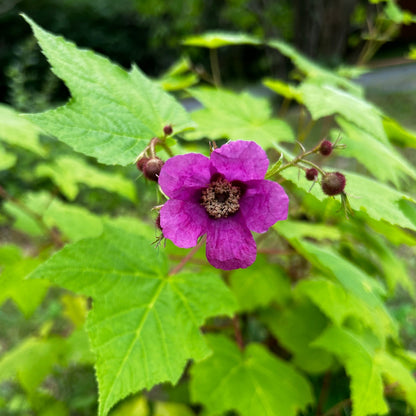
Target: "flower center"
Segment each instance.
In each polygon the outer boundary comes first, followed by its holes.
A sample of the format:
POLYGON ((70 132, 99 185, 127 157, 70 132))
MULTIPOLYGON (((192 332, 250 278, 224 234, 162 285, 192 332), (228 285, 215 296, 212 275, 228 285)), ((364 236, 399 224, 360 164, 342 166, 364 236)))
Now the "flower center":
POLYGON ((201 202, 209 216, 216 219, 225 218, 237 212, 240 209, 239 200, 242 194, 242 187, 236 182, 229 183, 223 176, 216 174, 211 179, 210 185, 202 191, 201 202))

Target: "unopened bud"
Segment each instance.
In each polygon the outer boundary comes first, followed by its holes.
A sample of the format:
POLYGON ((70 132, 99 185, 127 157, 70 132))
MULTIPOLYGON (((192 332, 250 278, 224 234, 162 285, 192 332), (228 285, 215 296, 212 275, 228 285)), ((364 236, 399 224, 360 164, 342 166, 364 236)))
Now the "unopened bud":
POLYGON ((138 170, 143 171, 145 165, 149 160, 149 158, 147 157, 142 157, 136 161, 136 165, 138 170))
POLYGON ((145 164, 142 170, 145 177, 150 180, 157 182, 158 180, 161 169, 164 164, 164 163, 160 158, 156 157, 149 159, 145 164))
POLYGON ((166 125, 163 129, 165 135, 168 136, 172 134, 173 130, 172 125, 168 124, 170 125, 166 125))
POLYGON ((320 145, 319 151, 321 155, 325 156, 329 156, 332 152, 333 148, 333 143, 327 140, 323 140, 320 145))
POLYGON ((306 169, 305 174, 307 180, 311 181, 315 181, 317 179, 318 175, 318 170, 315 168, 308 168, 310 169, 306 169))
POLYGON ((346 184, 346 178, 342 173, 338 172, 330 172, 325 175, 322 179, 321 183, 321 187, 323 191, 326 195, 332 196, 340 194, 343 192, 346 184))

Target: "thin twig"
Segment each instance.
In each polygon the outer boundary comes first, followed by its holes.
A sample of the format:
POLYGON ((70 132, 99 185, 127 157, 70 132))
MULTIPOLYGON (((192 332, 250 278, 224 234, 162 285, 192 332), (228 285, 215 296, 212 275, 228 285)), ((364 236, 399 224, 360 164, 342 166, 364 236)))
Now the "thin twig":
POLYGON ((216 87, 220 87, 221 85, 221 77, 219 63, 218 56, 218 52, 216 48, 211 48, 209 49, 210 53, 210 62, 214 83, 216 87))
POLYGON ((181 262, 170 271, 168 275, 171 276, 177 274, 196 253, 199 249, 205 242, 206 240, 206 236, 203 236, 195 247, 184 257, 183 258, 181 262))
POLYGON ((232 321, 236 342, 240 350, 243 351, 244 349, 244 342, 241 330, 241 327, 239 319, 237 315, 234 315, 232 319, 232 321))

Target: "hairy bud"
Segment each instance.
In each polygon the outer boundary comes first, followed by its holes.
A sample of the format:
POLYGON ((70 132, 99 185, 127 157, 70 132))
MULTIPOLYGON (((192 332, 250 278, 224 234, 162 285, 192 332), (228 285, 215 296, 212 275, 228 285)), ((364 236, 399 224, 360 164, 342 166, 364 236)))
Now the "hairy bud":
POLYGON ((317 179, 318 175, 318 170, 315 168, 308 168, 310 169, 306 169, 305 174, 307 180, 311 181, 315 181, 317 179))
POLYGON ((173 130, 172 125, 168 124, 170 125, 166 125, 163 129, 165 135, 168 136, 172 134, 173 132, 173 130))
POLYGON ((139 159, 138 159, 136 163, 137 169, 143 172, 144 167, 149 160, 149 158, 147 157, 143 157, 139 159))
POLYGON ((325 156, 329 156, 332 152, 333 148, 333 143, 327 140, 323 140, 320 145, 319 151, 321 155, 325 156))
POLYGON ((145 177, 150 180, 157 182, 161 169, 164 164, 164 163, 160 158, 156 157, 152 158, 150 158, 144 165, 142 170, 145 177))
POLYGON ((325 175, 322 179, 321 183, 321 187, 323 191, 326 195, 332 196, 340 194, 343 192, 346 184, 346 178, 342 173, 338 172, 330 172, 325 175))

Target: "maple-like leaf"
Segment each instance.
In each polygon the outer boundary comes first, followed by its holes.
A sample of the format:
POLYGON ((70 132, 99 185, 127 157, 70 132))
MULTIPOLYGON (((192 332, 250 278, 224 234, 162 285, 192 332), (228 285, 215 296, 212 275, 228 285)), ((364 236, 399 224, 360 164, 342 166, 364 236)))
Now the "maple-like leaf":
POLYGON ((106 226, 103 235, 97 238, 85 239, 67 246, 38 268, 31 277, 48 279, 73 291, 92 297, 95 304, 87 319, 87 329, 93 350, 97 356, 96 367, 100 396, 99 415, 105 415, 116 402, 130 394, 144 388, 150 388, 159 383, 169 381, 176 384, 189 359, 200 360, 206 357, 210 351, 199 328, 208 317, 219 315, 232 315, 236 305, 233 296, 218 276, 209 272, 196 274, 183 272, 169 277, 165 255, 157 251, 143 237, 112 226, 106 226))

